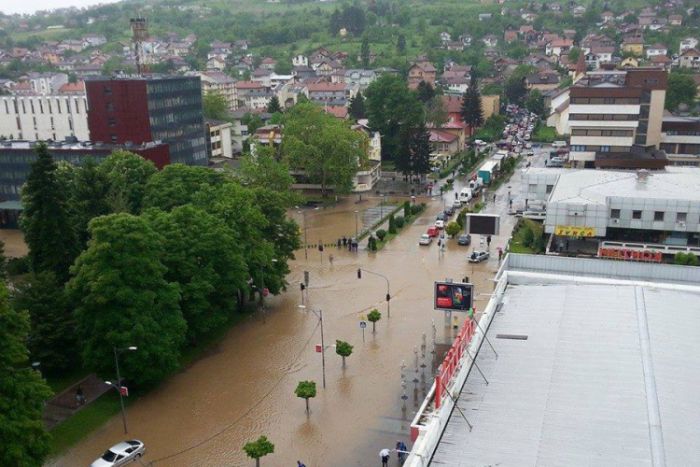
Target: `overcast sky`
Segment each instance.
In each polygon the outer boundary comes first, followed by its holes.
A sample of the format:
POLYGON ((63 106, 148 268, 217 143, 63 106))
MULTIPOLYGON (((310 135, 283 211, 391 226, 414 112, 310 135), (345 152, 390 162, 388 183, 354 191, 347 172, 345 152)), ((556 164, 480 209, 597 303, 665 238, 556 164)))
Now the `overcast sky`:
POLYGON ((104 3, 113 3, 119 0, 0 0, 0 11, 7 14, 18 13, 32 13, 38 10, 42 10, 76 6, 74 7, 82 7, 104 3))

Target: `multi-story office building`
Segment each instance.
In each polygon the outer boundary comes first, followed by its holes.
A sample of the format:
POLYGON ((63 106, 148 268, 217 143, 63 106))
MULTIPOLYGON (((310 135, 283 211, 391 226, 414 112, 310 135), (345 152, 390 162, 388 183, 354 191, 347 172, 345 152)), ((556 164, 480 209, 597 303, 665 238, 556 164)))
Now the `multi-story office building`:
POLYGON ((224 72, 216 71, 208 71, 204 72, 193 72, 191 76, 199 76, 201 80, 202 91, 204 95, 211 92, 221 95, 227 103, 228 109, 229 112, 233 112, 238 108, 236 89, 236 81, 224 72))
POLYGON ((89 136, 87 115, 88 111, 85 93, 81 95, 16 95, 0 96, 0 136, 9 139, 21 139, 34 141, 41 140, 62 140, 66 138, 73 137, 83 140, 88 140, 89 136))
POLYGON ((111 144, 125 144, 130 143, 138 145, 151 142, 162 142, 168 145, 170 162, 191 165, 207 165, 207 148, 202 106, 201 86, 199 77, 148 76, 150 77, 97 78, 85 82, 89 107, 88 122, 91 140, 111 144))
MULTIPOLYGON (((57 161, 64 161, 72 164, 79 165, 89 158, 99 162, 117 150, 123 150, 135 153, 152 162, 159 168, 169 164, 168 149, 165 144, 155 143, 146 143, 138 145, 111 145, 86 142, 81 142, 74 139, 66 141, 49 143, 48 148, 50 155, 57 161)), ((20 201, 21 188, 28 177, 32 164, 37 158, 35 151, 36 142, 8 141, 0 141, 0 201, 20 201)))
POLYGON ((605 71, 589 73, 569 89, 569 122, 571 138, 570 160, 577 167, 641 168, 646 167, 644 160, 653 160, 655 165, 662 155, 657 151, 661 140, 661 128, 668 74, 662 70, 640 68, 623 71, 605 71))
POLYGON ((700 166, 700 117, 685 117, 669 115, 663 117, 661 143, 660 148, 666 152, 670 165, 696 166, 700 166))

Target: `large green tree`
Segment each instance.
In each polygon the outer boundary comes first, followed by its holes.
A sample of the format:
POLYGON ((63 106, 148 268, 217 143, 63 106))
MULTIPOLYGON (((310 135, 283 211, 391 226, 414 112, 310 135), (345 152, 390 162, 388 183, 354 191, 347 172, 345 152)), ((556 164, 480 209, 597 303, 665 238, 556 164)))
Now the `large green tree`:
POLYGON ((386 74, 374 81, 367 89, 365 95, 365 107, 370 127, 375 131, 379 131, 382 136, 382 159, 397 161, 405 147, 404 141, 411 129, 419 125, 423 118, 423 108, 415 93, 410 92, 404 80, 397 76, 386 74))
POLYGON ((484 118, 481 97, 478 87, 477 80, 475 74, 472 74, 470 81, 470 85, 463 95, 463 99, 460 111, 463 122, 469 126, 469 136, 471 137, 475 129, 484 124, 484 118))
POLYGON ((235 310, 239 298, 247 289, 248 274, 242 251, 243 245, 221 219, 191 205, 175 207, 170 213, 156 210, 147 211, 146 216, 153 230, 160 234, 163 244, 161 260, 166 269, 165 280, 180 285, 180 308, 187 323, 188 338, 193 341, 214 329, 225 324, 235 310))
POLYGON ((504 88, 505 95, 509 103, 521 104, 527 93, 527 89, 525 85, 525 78, 536 70, 533 66, 525 65, 518 65, 506 81, 504 88))
POLYGON ((337 193, 349 193, 352 188, 352 180, 358 169, 365 162, 366 156, 365 147, 367 138, 363 133, 351 129, 345 121, 339 120, 323 111, 320 107, 310 104, 298 104, 285 114, 284 137, 282 145, 282 154, 292 169, 303 171, 310 183, 320 184, 322 195, 326 196, 330 187, 337 193))
POLYGON ((244 155, 241 159, 241 164, 238 172, 242 181, 246 186, 253 187, 261 187, 281 193, 286 193, 291 196, 290 188, 294 180, 289 172, 289 168, 285 162, 276 158, 276 152, 275 148, 264 145, 260 145, 256 147, 256 156, 244 155))
POLYGON ((369 39, 368 35, 364 35, 361 43, 361 47, 360 54, 361 64, 363 68, 369 68, 370 62, 370 50, 369 39))
POLYGON ((171 164, 148 178, 146 184, 142 203, 144 208, 156 208, 166 211, 191 202, 198 191, 204 186, 222 185, 226 177, 222 174, 205 167, 188 166, 181 164, 171 164))
POLYGON ((186 325, 179 307, 179 286, 164 279, 167 271, 161 260, 164 255, 162 240, 144 218, 122 213, 94 218, 89 225, 91 238, 86 249, 77 260, 72 272, 74 276, 67 286, 72 302, 76 304, 75 315, 84 363, 104 376, 114 376, 113 347, 138 346, 138 351, 130 353, 120 361, 123 377, 139 385, 156 382, 178 367, 179 350, 184 340, 186 325))
POLYGON ((45 401, 50 397, 51 392, 39 373, 30 367, 26 344, 30 327, 28 313, 15 311, 10 307, 6 286, 0 281, 0 465, 6 466, 37 467, 41 466, 49 451, 49 442, 50 438, 43 425, 42 416, 45 401))
POLYGON ((45 144, 41 143, 36 148, 37 160, 31 165, 31 169, 22 193, 23 212, 20 221, 25 241, 29 248, 29 257, 33 271, 53 271, 62 281, 67 278, 68 270, 77 253, 76 236, 70 222, 66 189, 57 176, 57 167, 45 144))
POLYGON ((72 221, 79 243, 80 249, 84 249, 88 239, 88 223, 93 218, 110 213, 110 206, 108 202, 109 181, 106 173, 98 168, 97 164, 91 159, 87 159, 83 165, 75 169, 69 202, 72 221))
POLYGON ((358 120, 365 117, 365 100, 361 92, 358 92, 350 101, 349 105, 348 112, 354 119, 358 120))
POLYGON ((529 111, 534 113, 541 117, 545 117, 545 110, 544 97, 540 91, 534 88, 528 95, 525 101, 525 106, 529 111))
POLYGON ((679 72, 673 72, 669 74, 668 85, 666 93, 665 108, 669 110, 676 110, 680 104, 692 105, 697 95, 697 87, 693 79, 692 75, 679 72))
POLYGON ((111 212, 125 212, 137 214, 141 211, 148 180, 158 171, 152 162, 148 161, 137 155, 126 151, 115 151, 99 165, 99 170, 106 175, 109 186, 107 197, 111 212))
POLYGON ((410 163, 409 164, 410 173, 416 175, 420 175, 428 173, 430 170, 430 155, 431 151, 430 142, 430 134, 424 123, 422 124, 411 132, 408 147, 408 151, 410 163))
POLYGON ((32 360, 41 362, 42 370, 51 374, 56 374, 65 370, 74 369, 80 360, 76 348, 75 323, 65 292, 63 284, 59 282, 53 272, 46 271, 32 274, 20 283, 14 293, 13 304, 16 310, 27 311, 30 317, 31 327, 28 344, 32 360))
POLYGON ((226 120, 229 118, 228 105, 225 98, 220 93, 213 91, 206 92, 203 97, 203 112, 205 117, 216 120, 226 120))
POLYGON ((273 96, 268 104, 267 108, 267 112, 272 114, 282 112, 282 109, 278 98, 275 94, 275 96, 273 96))

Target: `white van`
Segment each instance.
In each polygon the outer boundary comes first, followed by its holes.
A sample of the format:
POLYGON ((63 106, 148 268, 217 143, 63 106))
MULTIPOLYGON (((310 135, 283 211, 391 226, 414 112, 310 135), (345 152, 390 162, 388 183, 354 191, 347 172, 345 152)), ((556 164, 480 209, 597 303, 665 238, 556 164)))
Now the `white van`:
POLYGON ((472 192, 470 188, 463 188, 460 192, 459 196, 459 200, 463 203, 465 203, 469 202, 472 198, 472 192))
POLYGON ((552 147, 557 149, 566 147, 567 145, 565 141, 555 141, 552 143, 552 147))

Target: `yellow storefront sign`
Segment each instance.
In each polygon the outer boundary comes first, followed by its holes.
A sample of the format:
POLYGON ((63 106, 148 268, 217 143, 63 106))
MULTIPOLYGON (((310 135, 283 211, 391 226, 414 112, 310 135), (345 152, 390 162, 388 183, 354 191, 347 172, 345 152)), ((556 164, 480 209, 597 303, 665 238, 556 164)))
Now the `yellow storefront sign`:
POLYGON ((596 233, 596 229, 594 227, 578 226, 555 226, 555 235, 565 237, 594 237, 596 233))

